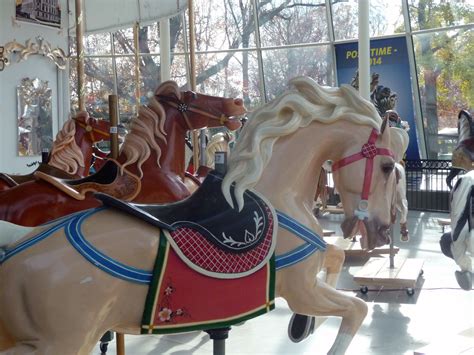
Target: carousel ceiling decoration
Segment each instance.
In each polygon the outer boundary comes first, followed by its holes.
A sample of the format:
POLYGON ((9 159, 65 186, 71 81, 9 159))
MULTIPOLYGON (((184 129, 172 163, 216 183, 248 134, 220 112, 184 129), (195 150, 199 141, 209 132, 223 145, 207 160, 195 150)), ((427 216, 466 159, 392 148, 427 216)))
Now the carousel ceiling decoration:
MULTIPOLYGON (((155 22, 161 18, 172 17, 185 10, 188 4, 188 0, 103 0, 99 1, 95 0, 83 0, 85 32, 88 34, 93 33, 114 31, 119 29, 133 26, 137 21, 141 26, 155 22)), ((69 8, 74 9, 74 0, 69 0, 69 8)), ((74 23, 73 19, 70 23, 74 23)))
POLYGON ((3 46, 4 50, 0 50, 0 70, 2 70, 5 65, 9 65, 12 61, 10 57, 17 57, 17 63, 28 59, 30 55, 41 55, 53 61, 56 66, 60 69, 66 69, 67 58, 66 55, 62 49, 58 48, 53 49, 50 43, 46 41, 40 36, 39 36, 34 39, 36 40, 28 39, 24 45, 19 43, 15 40, 7 43, 3 46))

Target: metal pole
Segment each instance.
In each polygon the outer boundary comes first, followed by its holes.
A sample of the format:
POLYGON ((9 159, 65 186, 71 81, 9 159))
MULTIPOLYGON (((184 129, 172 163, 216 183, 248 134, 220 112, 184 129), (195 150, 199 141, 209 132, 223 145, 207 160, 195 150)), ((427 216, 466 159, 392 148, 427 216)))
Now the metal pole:
POLYGON ((369 22, 369 0, 358 0, 359 22, 359 45, 358 49, 359 79, 359 92, 362 97, 368 100, 370 99, 370 45, 369 22))
POLYGON ((82 0, 75 0, 76 29, 76 40, 77 62, 77 79, 78 101, 79 111, 85 111, 85 105, 84 101, 85 91, 85 81, 84 58, 84 46, 83 42, 84 28, 84 24, 83 11, 82 0))
MULTIPOLYGON (((190 60, 190 86, 191 90, 196 91, 196 80, 195 57, 195 28, 194 17, 194 11, 193 0, 188 0, 189 22, 189 38, 190 60)), ((199 167, 199 146, 198 131, 194 130, 192 135, 193 149, 193 163, 195 172, 199 167)))
POLYGON ((170 80, 170 23, 168 17, 159 21, 160 33, 160 60, 161 82, 170 80))
POLYGON ((140 66, 139 57, 139 24, 140 23, 136 22, 133 29, 134 44, 135 66, 135 83, 136 87, 135 91, 136 109, 136 114, 138 115, 140 104, 140 69, 139 64, 140 66))
POLYGON ((109 95, 109 105, 110 127, 110 141, 111 159, 117 159, 119 150, 118 137, 118 100, 117 95, 109 95))

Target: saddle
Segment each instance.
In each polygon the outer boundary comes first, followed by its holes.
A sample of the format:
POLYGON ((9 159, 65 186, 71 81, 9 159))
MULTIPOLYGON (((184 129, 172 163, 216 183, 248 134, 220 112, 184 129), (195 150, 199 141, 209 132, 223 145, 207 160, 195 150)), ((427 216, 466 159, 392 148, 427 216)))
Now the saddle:
POLYGON ((64 179, 49 175, 40 171, 35 171, 34 176, 37 180, 41 180, 47 182, 76 200, 84 200, 87 192, 102 192, 124 200, 132 200, 139 194, 141 187, 141 182, 139 177, 124 169, 124 173, 120 175, 120 167, 119 163, 111 159, 109 159, 102 168, 97 173, 81 179, 64 179))
POLYGON ((234 273, 239 274, 255 271, 266 263, 272 255, 276 243, 273 237, 273 225, 276 217, 273 208, 254 192, 246 191, 244 195, 244 208, 240 212, 231 208, 225 199, 221 191, 222 175, 212 171, 195 193, 185 200, 171 204, 155 205, 136 204, 122 201, 107 195, 99 193, 94 195, 106 205, 132 215, 164 230, 166 237, 175 251, 186 264, 197 271, 220 277, 218 274, 234 273))
POLYGON ((32 173, 24 175, 16 175, 12 174, 0 173, 0 179, 7 183, 8 186, 13 187, 26 182, 35 180, 34 175, 35 171, 40 171, 44 173, 61 178, 68 179, 73 179, 74 176, 62 170, 50 165, 43 163, 41 163, 36 170, 32 173))
POLYGON ((468 111, 462 110, 458 116, 458 123, 459 139, 457 145, 453 151, 452 160, 452 166, 456 168, 460 168, 469 171, 474 169, 474 124, 471 116, 468 111))

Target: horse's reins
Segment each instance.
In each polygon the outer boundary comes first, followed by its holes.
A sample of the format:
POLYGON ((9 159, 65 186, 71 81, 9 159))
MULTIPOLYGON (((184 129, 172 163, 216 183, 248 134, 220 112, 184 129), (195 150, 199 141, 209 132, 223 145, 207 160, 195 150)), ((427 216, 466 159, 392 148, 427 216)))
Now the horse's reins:
POLYGON ((333 172, 343 167, 362 159, 366 159, 365 172, 364 176, 363 189, 361 195, 361 200, 358 207, 354 213, 361 221, 369 217, 368 209, 369 205, 368 201, 373 172, 374 158, 378 155, 389 156, 393 158, 394 156, 393 152, 389 149, 385 148, 379 148, 375 146, 375 143, 380 134, 376 129, 373 129, 368 140, 362 147, 361 151, 339 160, 332 165, 332 170, 333 172))
POLYGON ((158 101, 163 101, 181 113, 187 125, 190 130, 194 130, 194 129, 190 122, 187 112, 191 112, 199 114, 207 117, 214 120, 218 120, 222 126, 223 125, 230 120, 230 117, 224 114, 222 114, 219 116, 203 110, 182 101, 176 97, 174 97, 163 95, 157 95, 158 101))
POLYGON ((104 131, 94 127, 92 125, 81 122, 78 118, 74 117, 72 119, 82 128, 88 133, 89 133, 91 141, 94 142, 96 142, 94 134, 94 132, 105 136, 109 136, 109 132, 104 131))

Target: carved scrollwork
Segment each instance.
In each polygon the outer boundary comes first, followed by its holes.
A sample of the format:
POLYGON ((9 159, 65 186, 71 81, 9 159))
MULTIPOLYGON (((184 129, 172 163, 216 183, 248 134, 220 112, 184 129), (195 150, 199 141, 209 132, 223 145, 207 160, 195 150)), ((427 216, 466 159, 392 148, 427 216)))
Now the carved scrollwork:
POLYGON ((3 46, 0 46, 0 71, 3 71, 5 67, 5 65, 7 65, 9 61, 8 58, 4 57, 5 50, 3 46))
POLYGON ((67 57, 63 50, 59 48, 52 48, 50 43, 46 41, 39 35, 34 41, 30 39, 26 40, 25 45, 20 44, 15 40, 4 45, 4 53, 0 52, 0 71, 2 67, 12 62, 7 57, 15 55, 18 57, 17 62, 27 60, 30 55, 41 55, 46 57, 53 61, 56 66, 60 69, 65 69, 66 67, 67 57))

